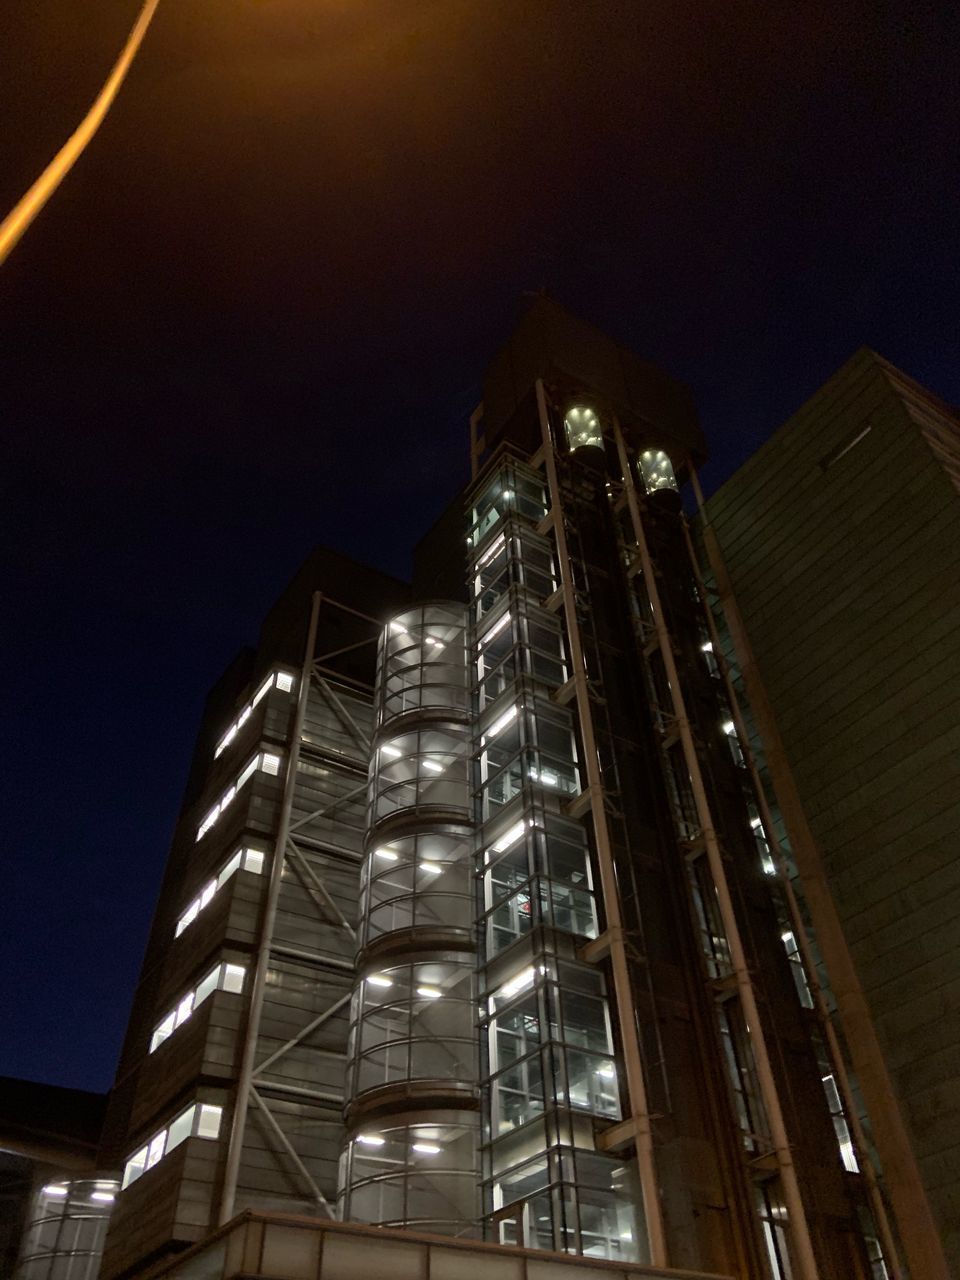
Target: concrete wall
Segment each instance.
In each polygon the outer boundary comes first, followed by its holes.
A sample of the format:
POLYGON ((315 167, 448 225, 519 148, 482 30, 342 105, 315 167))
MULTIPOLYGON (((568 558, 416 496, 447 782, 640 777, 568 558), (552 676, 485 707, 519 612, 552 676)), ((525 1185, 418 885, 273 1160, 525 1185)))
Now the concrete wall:
POLYGON ((935 401, 869 351, 860 351, 706 504, 733 590, 840 921, 901 1109, 920 1174, 949 1259, 960 1260, 960 856, 960 497, 919 426, 930 415, 960 450, 960 427, 935 401))

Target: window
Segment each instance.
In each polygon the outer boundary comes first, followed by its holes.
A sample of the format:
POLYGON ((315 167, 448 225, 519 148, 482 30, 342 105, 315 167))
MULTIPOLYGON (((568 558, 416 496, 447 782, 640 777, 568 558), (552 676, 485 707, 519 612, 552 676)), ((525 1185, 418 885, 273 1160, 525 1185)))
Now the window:
POLYGON ((151 1055, 180 1026, 187 1021, 200 1004, 218 989, 238 994, 242 991, 245 972, 245 966, 229 963, 220 963, 204 976, 196 988, 181 998, 174 1010, 167 1014, 154 1030, 149 1049, 151 1055))
POLYGON ((641 453, 639 459, 639 468, 646 491, 649 494, 665 489, 676 491, 678 488, 672 463, 668 455, 661 449, 648 449, 641 453))
POLYGON ((206 884, 199 895, 195 897, 178 919, 175 933, 177 937, 192 923, 234 873, 241 868, 258 875, 263 873, 265 855, 263 851, 250 848, 242 848, 237 850, 225 864, 216 877, 206 884))
POLYGON ((195 1136, 208 1139, 216 1139, 219 1135, 222 1107, 201 1102, 192 1105, 178 1115, 168 1126, 152 1136, 148 1143, 128 1159, 125 1164, 122 1185, 124 1190, 190 1136, 195 1136))
POLYGON ((589 405, 573 405, 567 412, 564 419, 564 425, 568 447, 571 452, 583 448, 603 448, 602 428, 595 412, 589 405))
POLYGON ((726 738, 735 764, 739 767, 746 767, 746 761, 740 741, 733 720, 727 720, 721 726, 723 733, 726 738))
POLYGON ((803 1007, 810 1009, 814 1008, 814 1002, 808 983, 802 958, 795 935, 791 930, 787 930, 780 934, 790 963, 797 992, 803 1007))
POLYGON ((756 1189, 756 1201, 772 1274, 775 1280, 794 1280, 787 1245, 787 1212, 777 1181, 773 1180, 764 1184, 756 1189))
POLYGON ((859 1173, 859 1166, 854 1149, 835 1078, 833 1074, 826 1074, 822 1079, 832 1120, 837 1138, 842 1162, 847 1172, 859 1173))
POLYGON ((285 693, 292 692, 294 685, 294 676, 287 672, 273 672, 263 681, 250 701, 244 707, 220 739, 214 751, 214 758, 218 758, 233 741, 242 727, 249 719, 254 709, 273 687, 285 693))
POLYGON ((215 825, 234 799, 239 791, 258 769, 275 777, 280 773, 281 756, 270 752, 258 752, 250 760, 239 775, 235 783, 226 790, 217 802, 207 813, 198 828, 195 840, 198 841, 215 825))

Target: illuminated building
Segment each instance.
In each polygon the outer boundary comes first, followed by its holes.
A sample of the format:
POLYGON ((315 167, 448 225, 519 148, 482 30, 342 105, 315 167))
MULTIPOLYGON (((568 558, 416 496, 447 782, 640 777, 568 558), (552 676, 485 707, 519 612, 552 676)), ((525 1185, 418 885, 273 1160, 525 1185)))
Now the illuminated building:
MULTIPOLYGON (((893 1223, 844 1033, 809 924, 802 854, 766 783, 720 596, 728 593, 719 557, 704 554, 702 526, 687 529, 679 492, 706 454, 694 411, 682 386, 545 300, 536 302, 490 369, 471 433, 472 482, 418 547, 413 589, 323 552, 311 557, 267 621, 258 648, 231 667, 209 700, 112 1104, 105 1154, 123 1173, 104 1258, 104 1280, 140 1273, 165 1259, 169 1275, 226 1275, 248 1245, 228 1232, 179 1265, 171 1256, 245 1211, 380 1225, 395 1250, 423 1233, 456 1238, 459 1262, 430 1260, 431 1273, 519 1275, 534 1250, 655 1271, 796 1280, 900 1276, 894 1235, 911 1236, 910 1220, 893 1223)), ((281 1271, 266 1270, 264 1235, 245 1274, 316 1275, 344 1245, 375 1249, 373 1234, 314 1227, 303 1223, 281 1271)))

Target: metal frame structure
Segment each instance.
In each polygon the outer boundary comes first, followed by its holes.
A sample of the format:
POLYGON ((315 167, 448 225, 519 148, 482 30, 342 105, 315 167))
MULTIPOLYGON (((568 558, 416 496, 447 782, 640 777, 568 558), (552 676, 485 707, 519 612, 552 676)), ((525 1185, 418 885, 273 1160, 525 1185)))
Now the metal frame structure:
POLYGON ((646 539, 632 471, 619 423, 614 420, 613 432, 642 573, 653 616, 657 644, 664 666, 672 702, 674 722, 691 786, 702 839, 716 893, 732 967, 754 1057, 762 1097, 788 1209, 788 1224, 800 1280, 816 1280, 819 1275, 790 1145, 757 1000, 734 907, 723 858, 688 717, 673 648, 646 539))
MULTIPOLYGON (((742 753, 793 931, 798 944, 805 979, 829 1054, 858 1165, 863 1176, 889 1280, 903 1280, 904 1273, 899 1260, 898 1249, 875 1167, 872 1151, 864 1130, 845 1055, 827 1001, 818 963, 811 944, 810 933, 794 884, 795 874, 779 839, 767 795, 750 742, 749 732, 729 664, 725 659, 707 584, 691 536, 688 521, 683 519, 684 541, 698 588, 708 630, 742 753)), ((692 462, 690 474, 699 507, 703 508, 703 496, 692 462)))
POLYGON ((616 874, 612 854, 602 775, 594 732, 593 713, 579 622, 576 595, 567 548, 562 499, 543 381, 536 380, 536 398, 541 431, 541 447, 551 505, 542 527, 551 530, 556 541, 561 581, 562 600, 582 745, 592 826, 606 922, 604 933, 589 949, 590 960, 609 954, 615 1002, 620 1026, 630 1117, 607 1136, 609 1145, 633 1139, 636 1151, 651 1266, 666 1266, 666 1242, 654 1155, 651 1119, 649 1111, 616 874))
MULTIPOLYGON (((235 1215, 242 1172, 245 1134, 251 1121, 251 1106, 263 1120, 262 1130, 279 1161, 287 1161, 305 1194, 326 1216, 334 1217, 333 1187, 326 1194, 308 1168, 304 1155, 278 1119, 269 1101, 269 1094, 337 1109, 334 1115, 313 1120, 330 1126, 332 1151, 337 1147, 344 1095, 266 1079, 266 1074, 332 1018, 343 1014, 350 997, 344 986, 355 970, 352 960, 316 953, 286 941, 277 932, 278 909, 285 878, 291 875, 299 882, 322 925, 342 932, 347 954, 352 954, 357 934, 309 859, 318 842, 309 840, 310 826, 366 794, 366 763, 371 739, 340 696, 348 690, 372 699, 372 689, 338 672, 330 663, 349 651, 377 642, 381 623, 319 592, 313 593, 269 882, 263 910, 250 1002, 245 1026, 220 1203, 219 1222, 224 1223, 235 1215), (329 1004, 275 1049, 257 1061, 269 972, 275 961, 302 962, 338 977, 329 1004), (311 746, 304 751, 304 734, 309 708, 326 705, 356 749, 355 761, 324 751, 324 769, 346 772, 348 785, 330 804, 298 814, 296 801, 303 796, 298 774, 311 746), (370 638, 318 654, 316 650, 321 608, 338 610, 371 626, 370 638), (357 783, 349 786, 351 773, 357 783)), ((359 868, 359 854, 345 848, 333 849, 321 842, 320 848, 359 868)))

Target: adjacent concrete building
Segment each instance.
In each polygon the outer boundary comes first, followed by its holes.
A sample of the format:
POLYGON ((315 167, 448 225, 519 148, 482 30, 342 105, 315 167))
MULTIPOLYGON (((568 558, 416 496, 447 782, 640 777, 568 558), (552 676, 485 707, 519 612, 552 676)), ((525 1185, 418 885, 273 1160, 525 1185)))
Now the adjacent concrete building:
POLYGON ((955 413, 870 350, 860 351, 707 502, 708 537, 748 694, 817 936, 847 1030, 848 1044, 915 1276, 945 1275, 940 1240, 955 1268, 960 1260, 960 863, 957 851, 960 809, 960 420, 955 413))

